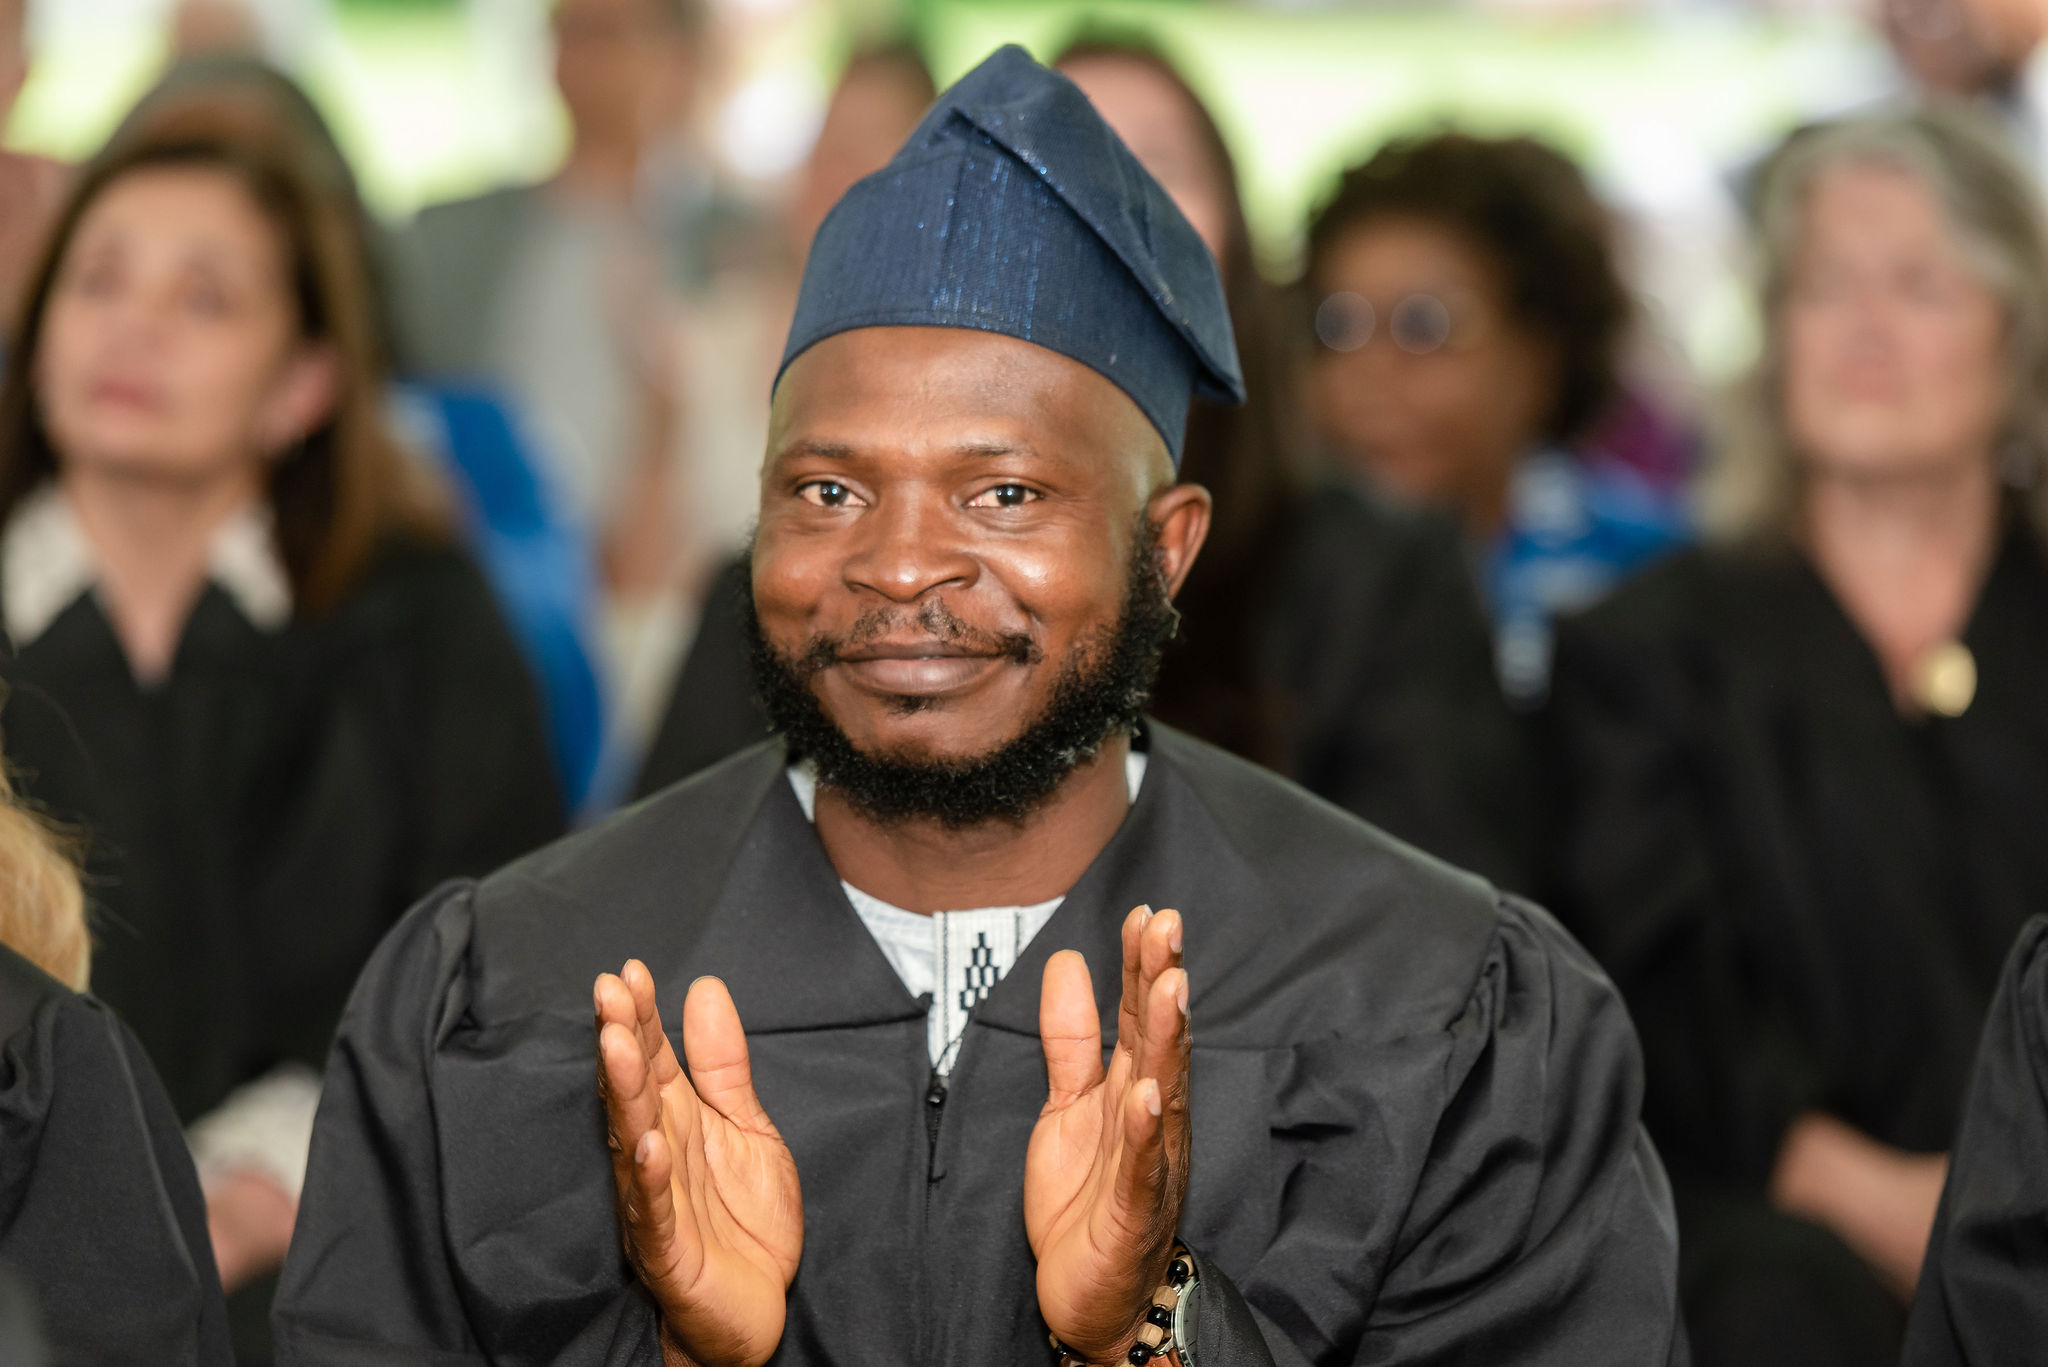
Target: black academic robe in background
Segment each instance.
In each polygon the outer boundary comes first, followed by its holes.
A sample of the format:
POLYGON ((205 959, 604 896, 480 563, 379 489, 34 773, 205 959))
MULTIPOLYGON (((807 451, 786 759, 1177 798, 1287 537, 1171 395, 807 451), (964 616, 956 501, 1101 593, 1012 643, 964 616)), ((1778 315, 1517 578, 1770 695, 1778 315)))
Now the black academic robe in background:
POLYGON ((1152 726, 1145 783, 1121 828, 971 1020, 941 1106, 930 1107, 925 1001, 912 998, 857 915, 787 783, 781 748, 766 743, 483 881, 442 889, 386 941, 353 996, 330 1063, 304 1203, 276 1315, 281 1361, 293 1364, 659 1364, 655 1311, 623 1263, 596 1072, 591 980, 634 955, 647 961, 673 1027, 688 983, 706 973, 727 981, 749 1035, 755 1087, 793 1152, 804 1192, 805 1243, 776 1364, 1047 1363, 1021 1209, 1024 1150, 1047 1091, 1037 1020, 1042 968, 1056 949, 1078 948, 1089 961, 1107 1032, 1116 1026, 1121 920, 1140 901, 1182 910, 1193 997, 1192 1178, 1180 1229, 1204 1266, 1197 1362, 1660 1364, 1679 1359, 1673 1222, 1662 1171, 1637 1122, 1640 1059, 1619 998, 1549 916, 1402 845, 1268 773, 1161 726, 1152 726))
MULTIPOLYGON (((1490 635, 1454 528, 1434 517, 1388 506, 1349 484, 1332 481, 1317 485, 1260 577, 1247 690, 1176 679, 1173 671, 1194 665, 1175 643, 1162 663, 1159 693, 1173 706, 1160 712, 1176 725, 1261 763, 1428 852, 1513 888, 1528 888, 1532 858, 1533 785, 1526 739, 1495 679, 1490 635), (1253 711, 1271 714, 1255 729, 1242 724, 1253 711)), ((763 739, 769 724, 753 697, 740 604, 750 585, 744 559, 729 566, 713 584, 699 628, 635 788, 649 794, 763 739)), ((1210 626, 1191 610, 1181 630, 1190 639, 1210 626)))
POLYGON ((192 613, 167 680, 139 687, 94 596, 82 595, 27 646, 0 652, 6 756, 27 798, 86 836, 96 947, 94 991, 135 1028, 186 1124, 220 1103, 231 1089, 288 1060, 320 1067, 349 988, 379 939, 411 903, 444 878, 484 872, 560 834, 563 819, 534 687, 480 577, 456 550, 392 543, 332 614, 267 633, 252 625, 217 586, 209 586, 192 613))
POLYGON ((105 1006, 74 993, 0 945, 0 1271, 29 1302, 14 1311, 32 1314, 46 1360, 61 1367, 231 1367, 233 1360, 201 1193, 177 1118, 134 1035, 105 1006))
POLYGON ((1876 658, 1805 558, 1791 551, 1690 551, 1652 570, 1561 631, 1549 714, 1549 773, 1556 783, 1553 904, 1616 978, 1644 1041, 1649 1083, 1645 1117, 1671 1168, 1687 1236, 1688 1312, 1700 1361, 1759 1361, 1895 1361, 1903 1312, 1834 1236, 1774 1214, 1764 1195, 1787 1125, 1806 1109, 1829 1112, 1886 1144, 1923 1153, 1949 1148, 1972 1058, 2006 949, 2028 915, 2048 905, 2048 566, 2033 535, 2015 524, 2006 536, 1963 638, 1977 660, 1978 691, 1960 718, 1901 719, 1876 658), (1806 1344, 1793 1321, 1807 1311, 1828 1351, 1806 1344))
POLYGON ((2039 1360, 2048 1350, 2048 915, 2030 921, 2009 960, 1986 1026, 1946 1185, 1908 1329, 1904 1367, 1995 1367, 2039 1360))

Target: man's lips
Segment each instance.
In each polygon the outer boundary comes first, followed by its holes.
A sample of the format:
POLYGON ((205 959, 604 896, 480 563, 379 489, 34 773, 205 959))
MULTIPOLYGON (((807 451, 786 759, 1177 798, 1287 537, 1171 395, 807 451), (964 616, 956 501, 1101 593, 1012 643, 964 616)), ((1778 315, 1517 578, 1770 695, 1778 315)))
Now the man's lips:
POLYGON ((913 643, 871 643, 842 652, 835 663, 862 687, 895 695, 938 695, 959 689, 984 676, 1009 657, 999 652, 977 650, 950 642, 926 641, 913 643))

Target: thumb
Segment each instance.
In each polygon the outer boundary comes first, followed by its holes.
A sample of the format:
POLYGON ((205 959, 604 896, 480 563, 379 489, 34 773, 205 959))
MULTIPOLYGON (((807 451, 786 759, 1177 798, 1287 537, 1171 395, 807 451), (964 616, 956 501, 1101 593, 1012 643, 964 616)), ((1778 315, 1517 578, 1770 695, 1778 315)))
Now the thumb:
POLYGON ((767 1128, 767 1117, 753 1089, 748 1046, 738 1012, 723 981, 707 975, 692 982, 683 1006, 683 1034, 684 1052, 693 1087, 703 1101, 731 1122, 748 1129, 767 1128))
POLYGON ((1104 1074, 1101 1050, 1101 1026, 1088 967, 1081 953, 1065 949, 1051 956, 1043 973, 1040 1015, 1040 1034, 1047 1065, 1049 1109, 1060 1108, 1102 1081, 1104 1074))

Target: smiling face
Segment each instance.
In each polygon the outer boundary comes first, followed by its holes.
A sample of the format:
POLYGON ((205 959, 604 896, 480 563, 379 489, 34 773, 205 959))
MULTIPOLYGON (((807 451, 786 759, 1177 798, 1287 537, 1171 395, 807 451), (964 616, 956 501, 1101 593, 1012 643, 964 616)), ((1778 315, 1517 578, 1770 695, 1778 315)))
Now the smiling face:
POLYGON ((1801 242, 1777 325, 1784 359, 1783 401, 1787 428, 1800 455, 1822 472, 1854 476, 1933 474, 1965 462, 1989 460, 2009 404, 2005 309, 1970 264, 1934 195, 1915 175, 1883 167, 1847 165, 1822 173, 1806 196, 1801 242))
POLYGON ((302 339, 283 235, 230 171, 205 167, 162 167, 134 171, 111 184, 84 213, 54 277, 37 345, 35 388, 41 418, 65 470, 200 481, 249 472, 323 421, 332 403, 332 361, 302 339))
POLYGON ((1147 524, 1156 529, 1158 576, 1169 593, 1184 577, 1207 526, 1208 495, 1194 486, 1174 485, 1162 440, 1130 398, 1092 368, 1008 336, 957 329, 892 327, 844 332, 816 344, 791 364, 776 392, 753 562, 754 602, 764 644, 807 687, 827 719, 861 755, 915 765, 961 766, 985 759, 1025 734, 1081 676, 1100 670, 1114 654, 1147 524))

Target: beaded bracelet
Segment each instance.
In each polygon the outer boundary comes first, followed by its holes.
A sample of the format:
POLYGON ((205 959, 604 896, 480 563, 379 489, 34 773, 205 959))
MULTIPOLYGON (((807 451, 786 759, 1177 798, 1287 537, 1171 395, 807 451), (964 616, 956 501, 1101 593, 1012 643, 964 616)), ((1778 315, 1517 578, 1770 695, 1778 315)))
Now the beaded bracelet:
MULTIPOLYGON (((1156 1290, 1134 1343, 1128 1351, 1127 1360, 1131 1367, 1144 1367, 1155 1358, 1163 1359, 1175 1350, 1174 1327, 1184 1299, 1193 1284, 1194 1270, 1192 1254, 1184 1244, 1176 1242, 1167 1270, 1165 1283, 1156 1290)), ((1057 1367, 1091 1367, 1061 1343, 1056 1336, 1048 1334, 1049 1343, 1057 1357, 1057 1367)))

